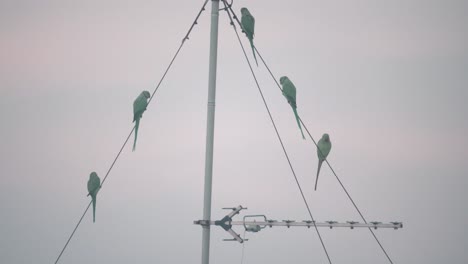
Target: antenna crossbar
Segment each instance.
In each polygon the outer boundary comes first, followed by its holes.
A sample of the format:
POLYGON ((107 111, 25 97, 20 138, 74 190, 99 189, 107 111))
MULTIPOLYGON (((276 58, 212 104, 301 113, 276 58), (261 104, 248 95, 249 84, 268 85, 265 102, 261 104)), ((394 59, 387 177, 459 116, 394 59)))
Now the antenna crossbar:
MULTIPOLYGON (((403 223, 401 222, 379 223, 381 222, 370 222, 366 224, 353 221, 342 222, 332 221, 326 221, 324 222, 317 222, 315 223, 317 227, 328 227, 331 229, 336 227, 341 228, 372 228, 376 229, 381 228, 389 228, 398 229, 403 228, 403 223)), ((284 220, 280 221, 274 220, 269 220, 267 221, 230 221, 224 222, 232 226, 255 225, 273 227, 279 226, 288 227, 314 227, 313 221, 306 220, 299 222, 292 220, 284 220)), ((221 226, 221 224, 216 221, 208 221, 196 220, 193 224, 202 225, 214 225, 221 226)))
POLYGON ((248 215, 244 216, 243 221, 232 221, 234 216, 240 213, 240 211, 247 208, 240 206, 237 207, 227 208, 222 208, 233 210, 221 219, 216 221, 206 220, 198 220, 194 221, 194 224, 204 226, 210 226, 212 225, 219 226, 229 233, 230 233, 233 239, 226 239, 223 241, 237 241, 242 244, 246 240, 244 239, 232 229, 232 226, 244 226, 246 232, 258 232, 267 227, 275 227, 280 226, 289 228, 292 227, 329 227, 330 229, 335 228, 348 228, 352 229, 357 228, 372 228, 376 229, 381 228, 389 228, 397 230, 404 227, 402 222, 393 222, 385 223, 374 221, 366 223, 360 223, 356 221, 350 221, 344 222, 332 221, 318 222, 310 220, 297 221, 293 220, 281 220, 281 221, 269 219, 264 215, 248 215), (255 220, 245 220, 253 218, 263 218, 259 221, 255 220))

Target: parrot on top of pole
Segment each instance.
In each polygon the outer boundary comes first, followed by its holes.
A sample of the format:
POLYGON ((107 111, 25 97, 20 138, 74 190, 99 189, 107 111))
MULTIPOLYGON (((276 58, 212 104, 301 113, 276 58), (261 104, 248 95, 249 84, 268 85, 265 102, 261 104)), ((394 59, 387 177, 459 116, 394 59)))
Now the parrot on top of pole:
POLYGON ((281 83, 283 89, 282 90, 283 94, 292 108, 298 125, 301 131, 302 137, 304 139, 305 139, 301 126, 299 117, 297 113, 296 94, 296 89, 294 85, 287 76, 284 76, 280 78, 280 85, 281 83))
POLYGON ((133 104, 133 109, 134 117, 133 122, 136 122, 135 127, 135 136, 134 143, 132 151, 135 151, 138 131, 140 120, 141 119, 144 112, 147 108, 148 103, 148 99, 152 96, 151 95, 148 91, 143 91, 135 100, 133 104))
POLYGON ((93 222, 95 222, 95 216, 96 202, 97 194, 101 187, 101 182, 96 172, 92 172, 90 175, 87 185, 88 192, 88 196, 92 195, 91 196, 93 205, 93 222))
POLYGON ((255 23, 255 19, 251 14, 248 9, 244 7, 245 8, 241 8, 241 15, 242 13, 241 22, 242 28, 246 34, 249 40, 257 66, 258 66, 257 58, 256 58, 253 40, 255 33, 254 34, 255 23))
POLYGON ((327 157, 331 150, 332 144, 330 140, 329 135, 325 133, 319 141, 318 140, 317 147, 317 155, 319 160, 317 174, 316 178, 315 191, 317 188, 317 184, 320 171, 323 161, 325 161, 327 157))

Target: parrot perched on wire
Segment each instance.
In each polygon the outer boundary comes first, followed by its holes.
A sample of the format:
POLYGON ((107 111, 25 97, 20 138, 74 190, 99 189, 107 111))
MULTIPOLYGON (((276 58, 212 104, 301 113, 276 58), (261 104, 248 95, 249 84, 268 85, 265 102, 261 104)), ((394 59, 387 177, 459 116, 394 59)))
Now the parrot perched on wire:
POLYGON ((325 161, 327 157, 331 150, 332 144, 330 140, 329 135, 325 133, 319 141, 318 140, 317 147, 317 155, 319 160, 318 165, 316 180, 315 189, 316 191, 317 187, 318 179, 320 171, 323 161, 325 161))
POLYGON ((241 8, 241 15, 242 13, 241 22, 242 28, 243 30, 246 34, 249 40, 253 53, 257 66, 258 66, 257 58, 256 58, 254 46, 253 42, 254 34, 255 23, 255 19, 251 14, 248 9, 244 7, 245 8, 241 8))
POLYGON ((88 192, 88 196, 92 195, 91 196, 93 205, 93 222, 95 222, 95 216, 96 202, 97 194, 101 187, 101 182, 96 172, 92 172, 90 175, 87 185, 88 192))
POLYGON ((292 108, 298 125, 301 131, 302 137, 304 139, 305 139, 301 126, 299 117, 297 113, 296 94, 296 89, 294 85, 287 76, 284 76, 280 78, 280 85, 281 83, 283 89, 282 90, 283 94, 292 108))
POLYGON ((148 99, 152 96, 151 95, 148 91, 143 91, 135 100, 133 104, 133 109, 134 117, 133 122, 136 122, 135 127, 135 136, 133 148, 133 152, 135 150, 140 120, 141 119, 144 112, 147 108, 148 103, 148 99))

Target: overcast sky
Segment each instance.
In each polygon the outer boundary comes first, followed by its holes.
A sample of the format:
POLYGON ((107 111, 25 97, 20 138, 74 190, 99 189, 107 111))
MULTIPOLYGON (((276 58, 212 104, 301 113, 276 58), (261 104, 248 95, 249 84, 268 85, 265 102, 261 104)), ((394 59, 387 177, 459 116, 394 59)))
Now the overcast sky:
MULTIPOLYGON (((458 264, 468 263, 468 208, 467 204, 468 110, 468 2, 452 0, 266 1, 234 0, 234 10, 247 6, 256 19, 255 43, 278 79, 285 74, 296 84, 298 112, 315 138, 329 132, 333 147, 328 159, 367 219, 371 221, 403 221, 402 230, 376 230, 376 234, 395 263, 458 264)), ((103 178, 132 126, 132 103, 141 91, 154 89, 204 1, 128 1, 0 0, 0 137, 0 263, 53 263, 89 202, 86 185, 90 172, 95 171, 103 178)), ((201 227, 191 224, 202 217, 210 16, 211 1, 142 119, 137 150, 132 153, 128 144, 98 196, 95 224, 89 211, 59 263, 199 263, 201 258, 201 227)), ((220 219, 227 213, 222 207, 242 205, 249 208, 244 214, 264 214, 271 219, 307 220, 309 216, 225 12, 220 15, 212 219, 220 219)), ((316 151, 311 140, 302 140, 291 109, 261 64, 256 73, 316 220, 362 221, 328 167, 323 166, 317 192, 313 191, 317 162, 316 151)), ((314 229, 279 227, 248 235, 244 263, 328 263, 314 229)), ((367 229, 322 229, 321 233, 333 263, 389 263, 367 229)), ((230 235, 220 228, 213 226, 211 241, 211 263, 240 264, 242 245, 234 242, 221 242, 230 235)))

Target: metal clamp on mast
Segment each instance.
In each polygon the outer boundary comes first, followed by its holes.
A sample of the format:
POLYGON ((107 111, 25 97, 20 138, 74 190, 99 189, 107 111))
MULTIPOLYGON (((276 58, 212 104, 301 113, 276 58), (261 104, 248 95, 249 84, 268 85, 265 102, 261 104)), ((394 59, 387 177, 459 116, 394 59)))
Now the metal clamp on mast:
POLYGON ((214 225, 219 226, 229 233, 233 236, 233 239, 224 239, 224 241, 239 241, 237 242, 242 243, 245 241, 239 234, 235 233, 232 229, 232 217, 238 214, 242 210, 248 208, 245 208, 240 205, 238 207, 228 208, 222 208, 228 210, 232 210, 232 212, 227 215, 220 220, 214 221, 200 220, 194 221, 194 224, 196 224, 204 226, 214 225))

